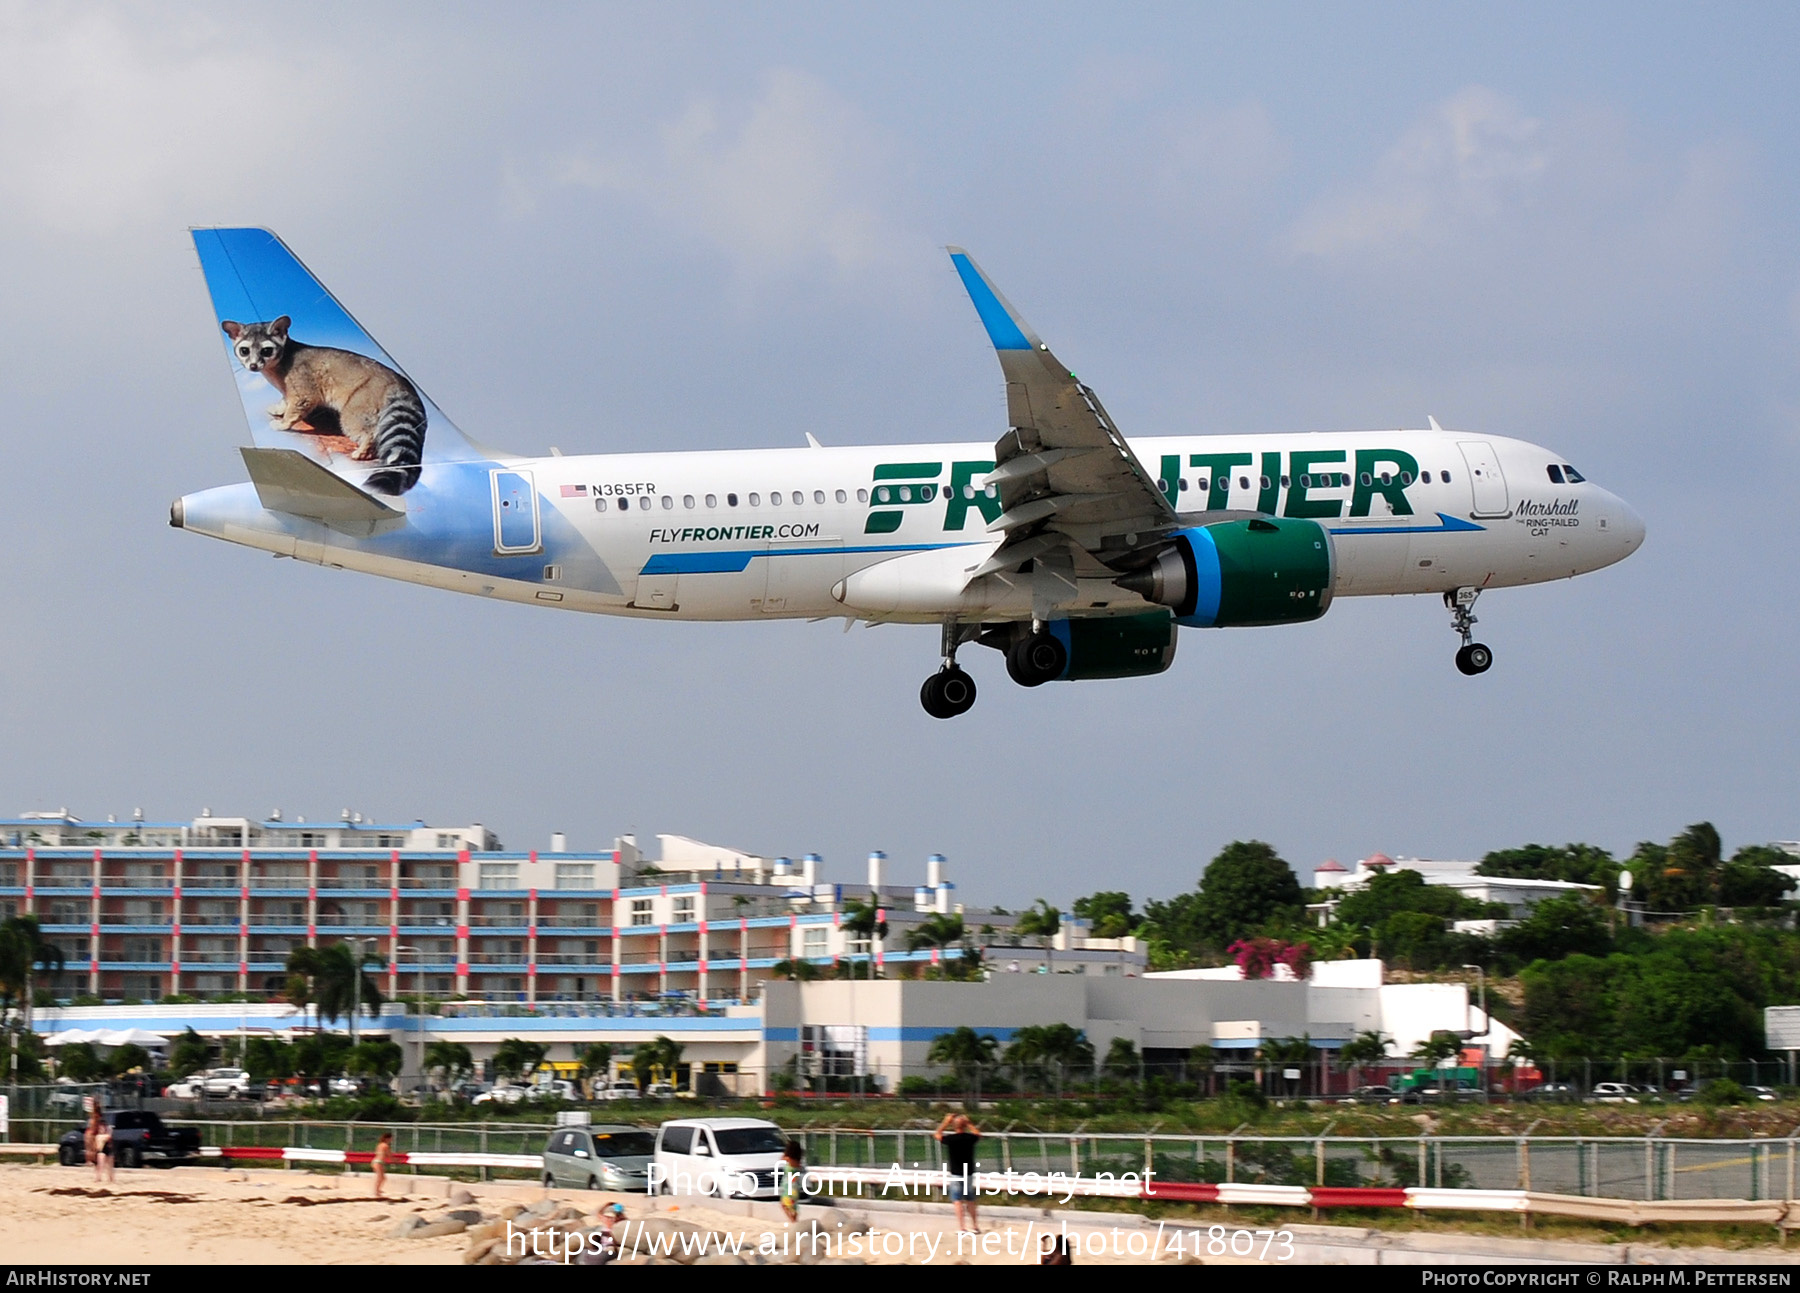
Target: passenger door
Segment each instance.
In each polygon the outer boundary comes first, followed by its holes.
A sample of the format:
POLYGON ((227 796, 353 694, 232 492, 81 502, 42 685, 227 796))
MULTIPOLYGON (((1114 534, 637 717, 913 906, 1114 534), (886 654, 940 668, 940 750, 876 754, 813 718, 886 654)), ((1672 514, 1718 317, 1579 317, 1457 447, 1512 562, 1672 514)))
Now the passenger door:
POLYGON ((1459 442, 1458 447, 1465 462, 1472 491, 1472 517, 1504 518, 1511 513, 1508 488, 1497 456, 1487 442, 1459 442))
POLYGON ((506 555, 533 553, 541 549, 540 522, 537 497, 531 472, 494 469, 491 473, 495 540, 494 549, 497 554, 506 555))

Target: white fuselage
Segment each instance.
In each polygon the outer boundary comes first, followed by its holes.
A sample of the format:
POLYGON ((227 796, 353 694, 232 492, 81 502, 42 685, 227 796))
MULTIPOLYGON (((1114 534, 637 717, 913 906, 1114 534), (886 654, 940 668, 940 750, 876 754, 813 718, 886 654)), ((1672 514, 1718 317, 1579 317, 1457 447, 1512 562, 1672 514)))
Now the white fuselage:
MULTIPOLYGON (((178 524, 201 533, 324 564, 497 598, 592 612, 694 620, 836 617, 930 621, 961 612, 996 619, 1029 618, 1032 611, 992 600, 981 606, 857 602, 853 577, 881 563, 928 552, 972 567, 1001 540, 987 529, 999 503, 982 488, 994 449, 977 442, 896 446, 570 456, 427 464, 419 484, 403 498, 408 523, 391 533, 359 538, 260 505, 251 485, 231 486, 188 496, 179 503, 178 524)), ((1618 562, 1642 544, 1644 525, 1624 501, 1579 476, 1571 482, 1563 456, 1522 441, 1447 430, 1135 438, 1130 447, 1182 514, 1226 510, 1314 518, 1334 536, 1338 597, 1509 587, 1570 577, 1618 562)), ((1071 594, 1071 608, 1144 609, 1137 596, 1104 583, 1071 594)))

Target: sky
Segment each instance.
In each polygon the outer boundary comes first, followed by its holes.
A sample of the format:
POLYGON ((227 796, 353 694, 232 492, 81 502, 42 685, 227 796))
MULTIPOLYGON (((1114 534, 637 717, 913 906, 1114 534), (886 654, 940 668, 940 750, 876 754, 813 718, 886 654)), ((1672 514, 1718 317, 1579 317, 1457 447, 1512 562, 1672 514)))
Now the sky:
POLYGON ((964 900, 1013 904, 1125 888, 1140 902, 1186 890, 1229 840, 1266 839, 1306 878, 1325 857, 1467 857, 1532 841, 1630 848, 1710 819, 1728 847, 1800 836, 1793 663, 1799 602, 1787 483, 1800 477, 1800 93, 1791 66, 1800 20, 1792 6, 1125 5, 763 5, 305 6, 247 19, 242 6, 0 4, 0 405, 10 454, 0 810, 184 819, 212 812, 488 825, 513 849, 675 832, 769 856, 821 852, 825 879, 862 880, 867 851, 886 850, 894 883, 922 882, 926 854, 944 852, 964 900), (916 696, 938 653, 934 628, 641 623, 510 606, 283 561, 167 528, 172 497, 241 479, 245 424, 186 229, 216 223, 272 226, 466 432, 518 452, 612 452, 995 438, 1005 427, 998 367, 942 247, 964 244, 1130 435, 1451 426, 1544 443, 1641 512, 1649 538, 1626 563, 1568 583, 1490 593, 1477 607, 1494 670, 1465 679, 1437 599, 1340 599, 1320 622, 1281 629, 1183 632, 1175 667, 1157 678, 1013 688, 995 652, 965 650, 982 699, 962 720, 928 719, 916 696))

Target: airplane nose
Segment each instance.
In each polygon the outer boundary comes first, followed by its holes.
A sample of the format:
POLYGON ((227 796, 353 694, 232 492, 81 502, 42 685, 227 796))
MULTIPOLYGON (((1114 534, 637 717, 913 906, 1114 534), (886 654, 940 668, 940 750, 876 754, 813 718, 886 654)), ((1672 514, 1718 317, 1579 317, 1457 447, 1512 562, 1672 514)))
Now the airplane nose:
POLYGON ((1626 543, 1628 552, 1635 552, 1643 543, 1646 533, 1645 523, 1639 515, 1632 507, 1621 500, 1618 504, 1618 517, 1616 524, 1621 535, 1626 543))

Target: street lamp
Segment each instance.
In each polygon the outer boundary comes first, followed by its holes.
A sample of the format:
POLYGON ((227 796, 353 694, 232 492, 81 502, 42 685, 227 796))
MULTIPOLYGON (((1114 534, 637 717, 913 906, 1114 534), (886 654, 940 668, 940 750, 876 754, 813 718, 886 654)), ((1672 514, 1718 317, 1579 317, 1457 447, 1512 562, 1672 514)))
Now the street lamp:
POLYGON ((396 944, 394 949, 397 960, 400 953, 410 952, 416 956, 417 991, 415 1005, 418 1021, 416 1026, 419 1054, 418 1072, 420 1082, 424 1083, 424 1054, 425 1048, 423 1022, 424 1014, 424 973, 425 963, 423 950, 417 946, 396 944))
POLYGON ((357 1045, 358 1017, 360 1010, 360 989, 363 961, 363 943, 376 940, 346 936, 343 941, 352 947, 353 957, 353 972, 352 977, 353 999, 350 1015, 349 1036, 352 1049, 357 1045))

